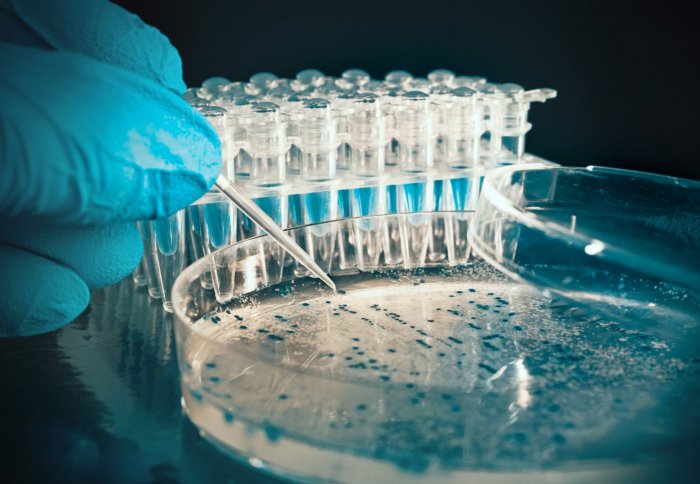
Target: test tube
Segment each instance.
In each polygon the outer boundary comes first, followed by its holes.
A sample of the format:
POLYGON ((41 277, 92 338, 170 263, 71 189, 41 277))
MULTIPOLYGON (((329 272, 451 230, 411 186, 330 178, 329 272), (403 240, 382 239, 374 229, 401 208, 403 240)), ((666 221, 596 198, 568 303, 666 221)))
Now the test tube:
POLYGON ((185 92, 182 97, 185 101, 189 103, 199 101, 197 100, 202 100, 204 99, 199 96, 199 88, 188 88, 185 92))
POLYGON ((449 70, 445 69, 437 69, 430 72, 427 77, 430 82, 433 86, 443 86, 452 87, 455 77, 455 73, 449 70))
MULTIPOLYGON (((384 165, 389 166, 395 166, 399 164, 400 156, 400 143, 397 138, 398 126, 398 120, 401 115, 402 100, 405 93, 404 86, 413 76, 405 71, 394 71, 387 74, 385 82, 371 81, 364 85, 362 89, 380 96, 385 122, 385 130, 387 142, 384 149, 385 153, 384 165)), ((400 237, 398 226, 384 226, 383 230, 384 238, 384 257, 386 265, 399 265, 402 260, 401 250, 395 250, 401 246, 397 242, 400 237)), ((399 197, 397 184, 387 184, 382 195, 386 213, 397 213, 399 209, 398 202, 399 197)))
POLYGON ((228 121, 232 145, 230 151, 234 161, 234 171, 236 176, 242 178, 248 178, 250 175, 252 160, 249 150, 248 124, 250 117, 250 107, 259 101, 259 97, 251 95, 246 94, 238 96, 233 96, 230 102, 225 102, 221 104, 226 108, 228 115, 228 121))
POLYGON ((224 96, 225 95, 230 97, 233 96, 241 96, 245 94, 245 83, 241 82, 231 82, 220 87, 216 97, 224 96))
MULTIPOLYGON (((354 176, 373 180, 364 187, 353 188, 351 197, 352 217, 361 217, 386 213, 385 207, 386 187, 378 181, 384 171, 385 159, 386 133, 385 117, 379 96, 371 93, 358 94, 353 101, 353 108, 348 116, 349 138, 351 149, 351 161, 350 172, 354 176)), ((383 224, 378 220, 367 219, 363 220, 355 219, 353 225, 355 256, 358 268, 367 269, 377 266, 381 253, 383 238, 385 232, 383 224)))
MULTIPOLYGON (((341 177, 346 177, 349 172, 352 154, 352 149, 350 143, 350 125, 348 119, 353 109, 353 102, 358 96, 357 90, 353 89, 347 90, 337 87, 340 91, 333 92, 333 108, 337 123, 337 134, 338 140, 336 165, 338 170, 342 170, 341 177)), ((355 248, 351 222, 341 221, 338 225, 338 246, 339 266, 341 270, 353 269, 355 265, 355 248)), ((351 189, 343 188, 337 191, 337 212, 339 217, 344 218, 351 217, 352 210, 351 197, 351 189)), ((364 84, 366 86, 372 82, 364 84)), ((326 86, 322 86, 320 90, 326 86)))
POLYGON ((264 96, 264 100, 277 104, 281 106, 291 95, 295 94, 295 91, 291 87, 283 85, 274 86, 267 90, 264 96))
POLYGON ((447 147, 446 162, 450 168, 459 170, 473 168, 479 164, 479 142, 483 130, 482 125, 483 119, 482 106, 479 102, 477 91, 467 87, 459 87, 451 91, 451 100, 445 111, 445 124, 447 136, 447 147))
POLYGON ((409 72, 402 70, 395 70, 386 74, 385 79, 385 83, 388 87, 392 87, 407 88, 410 80, 413 79, 413 75, 409 72))
POLYGON ((520 160, 524 154, 525 140, 525 135, 531 128, 531 124, 526 121, 531 102, 543 102, 556 96, 556 91, 546 88, 527 91, 517 84, 508 83, 499 85, 499 89, 503 95, 501 114, 502 146, 502 158, 506 161, 520 160))
POLYGON ((306 91, 318 87, 324 83, 325 74, 319 70, 313 69, 306 69, 297 73, 296 77, 291 84, 292 88, 296 91, 306 91))
POLYGON ((267 90, 271 87, 274 81, 278 80, 278 76, 269 72, 261 72, 253 75, 245 86, 245 93, 252 95, 264 95, 267 90))
MULTIPOLYGON (((428 175, 433 165, 433 148, 434 144, 432 116, 428 94, 420 91, 409 91, 401 97, 401 110, 397 118, 397 138, 399 142, 401 158, 399 167, 403 173, 416 175, 416 181, 405 183, 399 186, 399 211, 411 213, 431 210, 433 206, 433 184, 428 175)), ((403 265, 407 268, 414 267, 424 262, 430 233, 430 227, 425 217, 416 216, 403 219, 400 225, 403 265)))
POLYGON ((479 86, 479 92, 484 104, 483 115, 483 121, 485 129, 481 139, 481 155, 482 161, 491 164, 498 164, 501 153, 501 143, 502 139, 501 128, 503 101, 504 95, 497 84, 487 83, 479 86))
MULTIPOLYGON (((299 124, 300 148, 302 154, 301 165, 301 179, 315 186, 302 195, 302 215, 304 224, 312 224, 337 219, 337 190, 329 183, 335 179, 337 150, 336 123, 329 100, 319 98, 311 98, 304 102, 299 124)), ((332 225, 326 226, 310 226, 305 229, 305 248, 324 271, 330 271, 335 248, 337 227, 332 225)), ((308 272, 305 268, 295 267, 296 275, 308 272)))
POLYGON ((387 94, 390 90, 395 89, 401 89, 398 87, 389 85, 385 82, 376 80, 370 80, 362 85, 357 91, 362 92, 367 92, 375 94, 381 97, 387 94))
MULTIPOLYGON (((206 225, 201 221, 199 204, 195 204, 188 206, 186 210, 185 220, 187 236, 186 236, 189 252, 189 258, 192 262, 204 257, 204 236, 203 231, 206 230, 206 225)), ((200 283, 204 289, 213 289, 212 277, 210 272, 205 272, 200 279, 200 283)))
POLYGON ((202 87, 197 90, 197 95, 204 99, 211 100, 220 90, 223 86, 231 82, 228 78, 217 76, 206 79, 202 84, 202 87))
MULTIPOLYGON (((250 177, 251 184, 262 189, 278 189, 285 184, 287 175, 285 161, 288 148, 286 138, 286 131, 281 114, 280 107, 276 104, 268 102, 257 102, 250 106, 247 130, 250 153, 252 159, 250 177)), ((278 283, 281 279, 285 261, 285 250, 273 241, 264 241, 265 247, 260 253, 266 258, 263 266, 267 271, 266 275, 270 284, 278 283)), ((289 211, 287 196, 281 193, 259 197, 254 200, 281 228, 287 228, 289 211)), ((257 228, 255 233, 264 233, 257 228)))
POLYGON ((161 299, 161 293, 156 272, 157 270, 152 249, 151 239, 150 224, 153 222, 143 221, 137 221, 136 225, 144 244, 144 253, 142 261, 149 296, 155 299, 161 299))
MULTIPOLYGON (((401 111, 397 118, 396 135, 400 145, 400 167, 403 172, 414 173, 420 173, 428 171, 433 165, 433 126, 430 107, 429 95, 420 91, 409 91, 401 96, 401 111)), ((415 211, 415 207, 410 207, 410 211, 415 211)))
POLYGON ((448 127, 447 123, 446 114, 452 100, 452 89, 444 84, 437 84, 430 88, 430 96, 431 106, 433 113, 433 127, 435 138, 435 143, 433 151, 434 163, 441 164, 447 160, 447 131, 448 127))
POLYGON ((233 159, 231 155, 231 145, 233 144, 232 131, 229 127, 229 121, 226 109, 218 106, 201 106, 198 110, 201 115, 208 121, 219 137, 221 143, 222 161, 222 173, 230 179, 234 179, 235 173, 233 159))
POLYGON ((334 179, 336 172, 337 141, 336 136, 336 121, 332 115, 331 102, 321 98, 311 98, 304 102, 299 125, 300 147, 302 153, 301 168, 301 176, 304 181, 311 182, 326 182, 334 179))
POLYGON ((355 90, 343 90, 335 96, 334 103, 335 113, 337 121, 338 148, 337 159, 337 169, 346 170, 350 168, 351 156, 351 147, 349 143, 349 118, 354 108, 354 101, 359 95, 355 90))
POLYGON ((363 93, 355 96, 352 102, 352 109, 348 114, 348 137, 351 147, 351 155, 350 166, 352 175, 359 177, 375 177, 383 175, 385 162, 386 128, 385 116, 379 96, 371 93, 363 93))
POLYGON ((284 78, 280 78, 273 80, 270 84, 270 88, 272 88, 285 87, 293 90, 292 82, 294 82, 290 79, 284 78))
POLYGON ((183 209, 168 217, 152 221, 149 225, 150 250, 153 255, 153 261, 163 308, 168 312, 173 312, 171 290, 176 279, 186 266, 187 260, 185 214, 183 209))
POLYGON ((290 174, 299 174, 301 169, 301 152, 299 148, 299 127, 303 110, 303 105, 305 101, 311 98, 307 93, 296 93, 290 95, 287 99, 285 103, 287 122, 287 140, 290 146, 287 156, 287 169, 290 174))
POLYGON ((304 92, 313 97, 321 97, 333 103, 337 100, 338 97, 346 93, 350 92, 350 90, 345 89, 333 82, 329 82, 321 84, 304 92))
POLYGON ((250 153, 252 158, 251 173, 251 183, 261 187, 275 187, 285 183, 286 177, 285 154, 287 150, 285 128, 283 123, 279 105, 268 102, 257 102, 250 105, 247 130, 250 153))
MULTIPOLYGON (((289 147, 286 157, 287 170, 289 175, 299 175, 301 171, 302 152, 299 146, 301 142, 299 128, 303 121, 304 103, 312 97, 306 92, 294 92, 283 103, 286 120, 286 134, 289 147)), ((297 193, 288 196, 289 213, 288 222, 290 226, 304 225, 304 216, 305 202, 302 194, 297 193)), ((294 266, 295 276, 300 277, 310 274, 308 269, 291 258, 285 260, 294 266)), ((298 231, 291 231, 290 234, 300 246, 305 247, 306 238, 300 235, 298 231)))
POLYGON ((395 166, 399 164, 400 152, 399 143, 396 136, 397 128, 397 118, 400 114, 401 98, 406 91, 401 88, 390 88, 382 97, 383 101, 383 106, 386 118, 387 144, 385 150, 385 162, 387 166, 395 166))
POLYGON ((135 286, 140 287, 147 286, 147 281, 145 272, 145 264, 143 256, 141 261, 134 270, 132 274, 132 280, 135 286))
MULTIPOLYGON (((201 249, 203 255, 207 255, 225 246, 237 241, 237 209, 229 200, 205 203, 195 205, 197 212, 196 220, 200 223, 201 249)), ((207 107, 200 110, 200 114, 204 117, 215 130, 222 142, 222 153, 223 157, 222 172, 230 181, 235 179, 235 170, 233 160, 229 153, 230 138, 227 111, 219 107, 207 107)), ((229 300, 233 295, 234 283, 233 276, 234 272, 222 258, 213 257, 211 265, 211 276, 213 287, 219 300, 229 300)))
POLYGON ((458 87, 452 91, 453 99, 446 114, 448 127, 447 166, 453 170, 465 173, 461 176, 452 176, 446 183, 447 192, 444 198, 451 203, 447 208, 454 211, 451 215, 445 218, 445 239, 447 246, 447 257, 451 265, 464 264, 468 261, 468 245, 466 236, 469 222, 468 211, 474 209, 480 186, 479 173, 474 171, 480 161, 479 150, 482 131, 483 108, 476 91, 467 87, 458 87))
MULTIPOLYGON (((447 112, 452 101, 452 89, 442 82, 451 80, 449 74, 440 71, 433 76, 436 81, 430 80, 433 84, 430 90, 430 99, 432 112, 434 141, 433 152, 434 163, 438 170, 442 169, 447 159, 448 136, 448 127, 447 112)), ((431 233, 428 251, 428 259, 432 262, 439 262, 447 257, 447 251, 445 235, 445 217, 436 217, 431 220, 431 233)), ((431 211, 449 210, 449 201, 445 196, 445 180, 436 177, 432 183, 433 193, 431 211)))
POLYGON ((427 78, 416 77, 408 81, 406 88, 408 90, 421 91, 426 93, 430 91, 432 84, 427 78))
POLYGON ((452 82, 453 88, 462 87, 468 87, 478 91, 480 87, 487 83, 487 78, 480 76, 456 76, 452 82))
POLYGON ((371 76, 366 71, 359 69, 348 69, 343 72, 340 79, 338 81, 339 86, 345 89, 360 89, 366 84, 371 81, 371 76))

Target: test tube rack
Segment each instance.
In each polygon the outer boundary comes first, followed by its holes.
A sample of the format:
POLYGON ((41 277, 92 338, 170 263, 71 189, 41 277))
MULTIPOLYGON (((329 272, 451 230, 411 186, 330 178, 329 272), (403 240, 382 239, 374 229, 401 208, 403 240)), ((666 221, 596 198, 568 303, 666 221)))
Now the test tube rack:
MULTIPOLYGON (((373 79, 365 71, 350 68, 337 79, 310 68, 297 74, 296 79, 282 79, 270 73, 257 73, 247 82, 235 82, 219 77, 207 79, 201 87, 188 89, 184 98, 208 120, 222 141, 222 172, 237 184, 283 228, 309 224, 301 243, 322 268, 329 268, 335 257, 340 259, 334 266, 349 271, 375 265, 381 256, 389 266, 411 267, 427 261, 465 264, 469 256, 466 238, 470 211, 474 211, 484 173, 500 165, 542 160, 525 153, 525 137, 532 125, 527 121, 530 104, 556 97, 554 89, 525 90, 517 84, 494 84, 481 77, 456 75, 443 69, 433 71, 425 78, 418 78, 405 71, 390 71, 383 81, 373 79), (454 211, 455 215, 433 227, 406 219, 403 227, 387 227, 362 217, 395 213, 413 213, 426 211, 454 211), (425 240, 427 250, 414 250, 399 243, 406 229, 413 232, 406 240, 425 240), (340 220, 328 234, 321 231, 314 224, 331 220, 340 220)), ((161 299, 166 310, 171 310, 170 288, 178 274, 190 262, 237 241, 261 235, 261 231, 215 188, 189 207, 165 219, 137 223, 144 241, 144 257, 133 278, 138 284, 147 286, 150 296, 161 299)), ((275 244, 266 242, 257 255, 277 261, 264 263, 270 285, 280 280, 284 270, 293 270, 298 277, 309 273, 275 244)), ((234 293, 231 268, 213 266, 210 275, 201 280, 206 289, 214 289, 222 303, 234 293)))

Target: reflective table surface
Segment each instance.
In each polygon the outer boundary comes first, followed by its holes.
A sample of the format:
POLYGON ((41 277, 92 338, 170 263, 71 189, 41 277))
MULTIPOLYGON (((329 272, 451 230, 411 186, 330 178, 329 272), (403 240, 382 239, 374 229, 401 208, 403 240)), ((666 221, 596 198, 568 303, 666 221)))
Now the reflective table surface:
POLYGON ((116 285, 93 292, 90 307, 76 321, 59 331, 39 336, 0 341, 0 366, 5 384, 0 392, 0 432, 3 448, 0 457, 0 482, 190 482, 253 483, 275 481, 228 459, 200 437, 197 429, 182 415, 172 316, 164 312, 160 302, 149 298, 145 288, 136 288, 129 278, 116 285))

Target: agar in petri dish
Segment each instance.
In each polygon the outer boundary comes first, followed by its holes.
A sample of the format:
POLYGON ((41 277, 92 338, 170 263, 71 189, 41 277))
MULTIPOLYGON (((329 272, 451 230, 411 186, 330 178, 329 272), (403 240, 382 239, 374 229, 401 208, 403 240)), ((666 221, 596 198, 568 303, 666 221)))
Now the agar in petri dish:
MULTIPOLYGON (((382 265, 333 277, 339 291, 333 294, 317 280, 289 275, 275 285, 265 283, 265 259, 253 240, 222 250, 215 265, 233 271, 240 294, 222 304, 198 279, 213 266, 203 259, 184 272, 174 290, 183 402, 187 415, 209 440, 234 458, 255 460, 261 470, 288 477, 348 482, 477 479, 493 480, 583 477, 634 478, 665 458, 697 430, 700 412, 693 403, 700 378, 696 324, 661 305, 647 308, 668 315, 654 326, 628 325, 596 307, 507 277, 482 260, 452 267, 446 261, 407 268, 382 265)), ((373 216, 386 225, 413 225, 443 217, 449 227, 449 214, 373 216)), ((643 274, 626 277, 627 286, 654 290, 643 274)), ((559 271, 563 280, 581 268, 549 268, 549 275, 559 271)), ((402 231, 403 237, 420 237, 420 230, 402 231)), ((684 291, 669 284, 655 291, 684 291)), ((685 291, 687 300, 697 296, 685 291)))

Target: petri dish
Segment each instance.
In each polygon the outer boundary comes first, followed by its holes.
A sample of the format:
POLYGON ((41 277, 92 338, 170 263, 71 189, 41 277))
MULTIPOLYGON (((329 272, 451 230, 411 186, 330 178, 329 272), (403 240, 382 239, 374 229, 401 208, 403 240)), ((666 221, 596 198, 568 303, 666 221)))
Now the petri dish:
MULTIPOLYGON (((261 236, 221 250, 191 265, 178 279, 173 290, 183 409, 205 438, 228 455, 262 471, 294 480, 349 482, 453 482, 460 479, 499 482, 641 479, 664 474, 697 434, 700 411, 694 403, 700 378, 697 327, 689 323, 690 313, 672 313, 651 329, 610 319, 593 307, 519 277, 515 280, 484 258, 470 258, 466 263, 451 256, 432 263, 426 253, 436 237, 455 253, 471 223, 487 224, 491 218, 463 212, 382 215, 352 220, 350 237, 343 239, 349 225, 343 220, 291 229, 296 240, 312 240, 319 234, 337 233, 336 249, 382 238, 381 252, 368 262, 368 247, 353 247, 363 263, 350 264, 335 253, 330 263, 338 294, 285 263, 282 277, 269 278, 280 265, 261 236), (200 283, 205 274, 219 276, 228 270, 234 296, 225 301, 200 283), (357 231, 372 229, 379 237, 360 236, 357 231)), ((544 265, 551 254, 540 251, 544 265)))
POLYGON ((612 320, 649 330, 666 331, 665 327, 656 323, 662 320, 675 322, 674 332, 698 323, 700 286, 700 182, 620 169, 590 166, 585 168, 556 167, 534 163, 498 168, 485 177, 477 210, 467 238, 474 253, 513 278, 597 310, 612 320))

